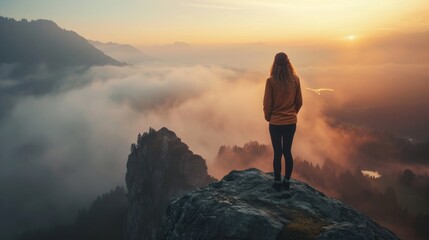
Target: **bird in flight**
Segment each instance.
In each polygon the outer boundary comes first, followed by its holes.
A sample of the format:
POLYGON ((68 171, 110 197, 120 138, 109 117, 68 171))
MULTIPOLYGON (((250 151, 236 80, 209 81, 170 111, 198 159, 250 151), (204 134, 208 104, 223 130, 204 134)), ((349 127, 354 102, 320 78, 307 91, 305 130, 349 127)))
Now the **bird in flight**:
POLYGON ((306 88, 306 89, 311 91, 319 95, 321 95, 321 93, 326 91, 333 92, 334 92, 334 89, 326 88, 317 88, 319 89, 306 88))

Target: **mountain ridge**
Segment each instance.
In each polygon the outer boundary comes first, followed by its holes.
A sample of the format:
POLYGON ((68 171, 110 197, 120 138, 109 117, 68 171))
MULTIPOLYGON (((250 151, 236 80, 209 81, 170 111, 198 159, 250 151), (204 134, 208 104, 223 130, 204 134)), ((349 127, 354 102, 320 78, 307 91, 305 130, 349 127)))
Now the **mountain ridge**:
POLYGON ((75 32, 61 28, 54 21, 41 19, 29 21, 25 19, 18 21, 12 18, 0 16, 0 34, 2 37, 0 40, 0 63, 33 65, 36 64, 45 64, 52 67, 83 66, 95 66, 112 65, 121 66, 123 64, 105 54, 89 43, 86 39, 75 32))
POLYGON ((91 44, 104 53, 120 61, 132 64, 145 62, 154 60, 154 58, 148 56, 135 47, 131 45, 112 42, 102 42, 94 40, 88 40, 91 44))

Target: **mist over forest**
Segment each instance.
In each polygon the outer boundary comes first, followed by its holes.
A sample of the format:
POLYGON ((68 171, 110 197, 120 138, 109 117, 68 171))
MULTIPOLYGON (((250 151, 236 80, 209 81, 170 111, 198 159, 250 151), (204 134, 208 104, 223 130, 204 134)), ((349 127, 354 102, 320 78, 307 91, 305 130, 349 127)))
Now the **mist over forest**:
MULTIPOLYGON (((394 231, 402 239, 426 239, 429 235, 426 227, 429 223, 429 208, 425 203, 429 201, 429 173, 417 174, 408 168, 387 171, 383 171, 381 175, 364 175, 361 168, 348 166, 344 167, 331 159, 327 158, 320 164, 315 164, 308 160, 295 157, 292 177, 307 182, 329 196, 344 202, 364 213, 384 226, 394 231)), ((226 173, 234 169, 246 169, 252 167, 256 167, 265 171, 272 171, 271 159, 273 154, 271 146, 252 141, 240 146, 222 146, 212 167, 217 167, 219 172, 226 173)), ((359 161, 358 157, 350 160, 359 161)))
MULTIPOLYGON (((412 176, 412 180, 402 180, 401 186, 409 186, 409 191, 427 194, 429 122, 428 75, 428 49, 421 46, 429 39, 428 31, 408 35, 400 34, 372 40, 351 50, 346 45, 294 46, 253 43, 239 45, 206 45, 176 44, 165 46, 141 47, 141 53, 151 58, 129 64, 70 64, 64 67, 51 69, 46 61, 38 60, 29 68, 18 59, 0 61, 0 192, 1 198, 0 239, 10 239, 28 230, 50 227, 73 222, 79 209, 87 208, 96 197, 124 183, 126 159, 137 134, 151 127, 158 129, 165 126, 175 131, 189 147, 207 161, 209 173, 220 178, 231 169, 243 167, 257 167, 270 172, 271 162, 269 149, 229 156, 225 146, 242 146, 251 140, 269 146, 268 124, 264 120, 262 110, 263 89, 274 54, 279 51, 287 52, 301 79, 304 101, 293 148, 294 156, 307 161, 296 174, 310 183, 318 183, 307 172, 322 172, 320 188, 328 192, 339 180, 328 181, 323 171, 313 170, 318 163, 321 168, 329 158, 335 169, 344 169, 344 173, 338 171, 335 176, 370 182, 375 198, 382 199, 383 189, 397 183, 393 179, 412 176), (360 170, 378 171, 381 175, 380 183, 357 174, 360 170), (334 89, 319 94, 311 90, 320 88, 334 89), (376 48, 385 44, 385 49, 376 48)), ((404 208, 412 214, 429 214, 426 208, 412 209, 411 202, 421 205, 427 196, 422 194, 420 199, 403 199, 405 188, 391 188, 398 200, 391 209, 404 208)), ((339 189, 342 198, 348 200, 349 191, 339 189)), ((372 209, 356 204, 359 209, 372 209)), ((386 220, 386 224, 401 225, 386 220)))

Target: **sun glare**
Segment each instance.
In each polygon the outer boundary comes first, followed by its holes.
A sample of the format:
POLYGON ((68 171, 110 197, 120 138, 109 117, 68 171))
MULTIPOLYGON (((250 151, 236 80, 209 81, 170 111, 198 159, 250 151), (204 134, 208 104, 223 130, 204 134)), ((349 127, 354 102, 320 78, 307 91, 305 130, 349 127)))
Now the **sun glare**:
POLYGON ((352 41, 356 39, 356 36, 354 35, 350 35, 346 37, 347 40, 352 41))

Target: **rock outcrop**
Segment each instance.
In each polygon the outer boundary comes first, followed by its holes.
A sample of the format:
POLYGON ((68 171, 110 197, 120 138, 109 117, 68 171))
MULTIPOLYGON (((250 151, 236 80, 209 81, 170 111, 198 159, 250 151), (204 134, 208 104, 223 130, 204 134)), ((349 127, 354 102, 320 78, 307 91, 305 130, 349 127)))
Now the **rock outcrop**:
POLYGON ((149 239, 153 238, 167 206, 171 198, 195 188, 204 186, 216 179, 208 175, 206 163, 202 157, 191 152, 186 144, 182 143, 175 133, 165 128, 163 128, 158 131, 149 128, 149 132, 138 136, 137 144, 132 145, 127 164, 126 182, 128 190, 128 198, 130 205, 128 210, 124 233, 124 238, 128 240, 149 239))
POLYGON ((168 207, 156 239, 202 239, 206 240, 215 239, 289 239, 357 239, 399 239, 391 231, 382 227, 361 213, 339 201, 328 197, 304 183, 296 180, 291 180, 291 190, 276 191, 271 186, 273 176, 256 169, 250 169, 242 171, 233 171, 227 175, 220 181, 212 183, 205 187, 191 191, 175 199, 168 207))

